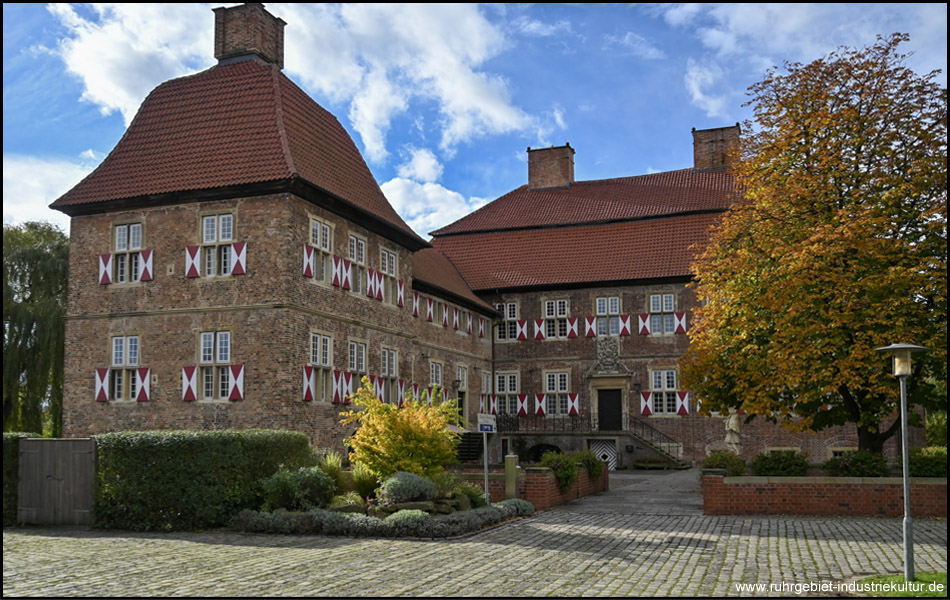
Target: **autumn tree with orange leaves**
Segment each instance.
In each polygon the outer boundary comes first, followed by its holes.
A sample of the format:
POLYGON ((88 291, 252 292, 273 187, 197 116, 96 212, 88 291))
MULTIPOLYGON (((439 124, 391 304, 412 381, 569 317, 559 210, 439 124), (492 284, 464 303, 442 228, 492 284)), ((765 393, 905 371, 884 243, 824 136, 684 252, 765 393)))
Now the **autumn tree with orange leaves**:
POLYGON ((910 70, 897 47, 909 38, 897 33, 864 50, 844 48, 809 64, 786 64, 782 74, 775 68, 750 89, 753 122, 745 124, 735 175, 743 198, 727 213, 694 266, 697 292, 703 306, 697 311, 690 346, 681 364, 683 384, 702 400, 702 411, 740 409, 750 416, 781 422, 799 431, 853 423, 857 428, 860 449, 881 453, 884 442, 899 430, 899 391, 886 357, 874 349, 898 342, 930 347, 928 355, 916 355, 909 391, 911 404, 946 409, 947 297, 947 94, 934 80, 936 72, 921 76, 910 70))

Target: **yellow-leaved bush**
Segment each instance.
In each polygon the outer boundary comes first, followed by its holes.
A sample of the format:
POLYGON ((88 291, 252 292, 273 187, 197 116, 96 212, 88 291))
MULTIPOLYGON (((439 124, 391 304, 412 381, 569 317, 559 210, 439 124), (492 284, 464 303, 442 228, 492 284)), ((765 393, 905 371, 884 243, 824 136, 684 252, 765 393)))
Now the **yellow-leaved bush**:
POLYGON ((351 399, 356 409, 341 414, 343 424, 357 424, 357 430, 344 441, 351 448, 350 461, 364 465, 382 481, 401 470, 430 478, 442 471, 444 466, 457 460, 456 447, 460 438, 462 421, 456 402, 442 399, 440 391, 433 389, 431 403, 423 395, 424 403, 409 396, 402 406, 385 403, 378 399, 368 379, 364 377, 360 388, 351 399))

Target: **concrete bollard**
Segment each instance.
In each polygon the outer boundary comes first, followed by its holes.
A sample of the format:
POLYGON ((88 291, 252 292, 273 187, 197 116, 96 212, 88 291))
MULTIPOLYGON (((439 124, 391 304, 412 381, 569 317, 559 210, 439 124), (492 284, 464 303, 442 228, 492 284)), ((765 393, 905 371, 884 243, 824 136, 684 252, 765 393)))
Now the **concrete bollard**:
POLYGON ((505 489, 506 499, 513 499, 518 497, 517 482, 518 460, 518 455, 505 455, 505 489))

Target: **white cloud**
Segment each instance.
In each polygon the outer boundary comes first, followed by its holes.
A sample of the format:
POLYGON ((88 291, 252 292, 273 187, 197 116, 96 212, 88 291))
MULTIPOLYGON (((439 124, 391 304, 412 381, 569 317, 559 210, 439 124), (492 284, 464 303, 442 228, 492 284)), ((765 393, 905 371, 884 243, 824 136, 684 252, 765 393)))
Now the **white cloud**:
POLYGON ((665 58, 666 54, 660 49, 655 46, 646 38, 634 32, 627 32, 622 36, 617 36, 607 35, 605 38, 609 46, 618 46, 623 50, 640 58, 648 60, 657 60, 665 58))
POLYGON ((425 182, 436 182, 442 175, 443 171, 443 167, 433 153, 427 149, 419 149, 414 148, 409 149, 410 155, 409 161, 405 163, 398 168, 398 173, 401 178, 412 179, 425 182))
POLYGON ((462 194, 448 189, 439 184, 431 182, 422 183, 404 178, 398 177, 381 184, 382 190, 396 210, 414 230, 424 236, 430 232, 449 224, 468 214, 487 203, 486 199, 474 197, 466 199, 462 194))
POLYGON ((4 154, 3 159, 3 223, 8 224, 19 224, 30 221, 45 221, 58 225, 65 231, 69 231, 69 217, 60 212, 49 209, 48 205, 74 186, 94 168, 94 164, 53 159, 43 159, 29 156, 11 155, 4 154))
POLYGON ((516 29, 524 35, 534 37, 550 37, 558 35, 569 35, 573 33, 570 22, 562 20, 553 24, 543 23, 539 21, 525 17, 519 17, 513 24, 516 29))
POLYGON ((726 117, 727 98, 722 95, 717 95, 709 91, 717 85, 723 76, 722 69, 716 64, 701 64, 689 58, 686 73, 684 77, 684 82, 693 104, 704 110, 709 117, 726 117))

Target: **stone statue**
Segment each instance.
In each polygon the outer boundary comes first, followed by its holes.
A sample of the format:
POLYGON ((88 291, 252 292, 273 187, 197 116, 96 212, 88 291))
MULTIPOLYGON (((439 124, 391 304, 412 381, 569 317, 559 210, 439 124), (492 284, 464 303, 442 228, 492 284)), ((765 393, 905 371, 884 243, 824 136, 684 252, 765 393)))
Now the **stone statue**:
POLYGON ((741 420, 738 412, 734 411, 726 418, 725 427, 726 432, 725 439, 725 444, 729 450, 738 455, 741 455, 740 450, 740 432, 741 420))

